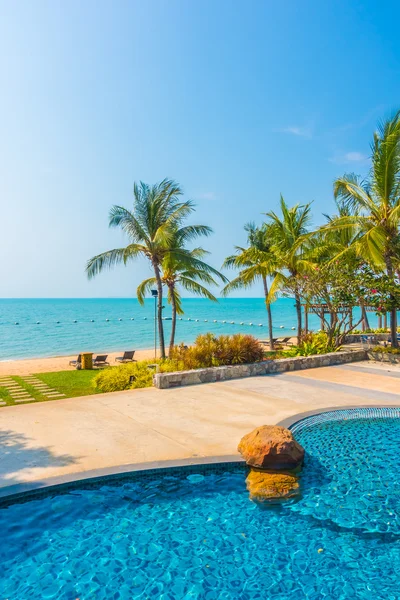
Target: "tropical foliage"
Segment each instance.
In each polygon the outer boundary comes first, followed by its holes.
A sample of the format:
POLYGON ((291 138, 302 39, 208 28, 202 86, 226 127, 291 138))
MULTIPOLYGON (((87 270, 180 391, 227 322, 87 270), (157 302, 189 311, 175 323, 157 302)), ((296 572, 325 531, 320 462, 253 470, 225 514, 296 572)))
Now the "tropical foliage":
MULTIPOLYGON (((173 180, 165 179, 159 183, 151 186, 142 182, 134 184, 134 201, 132 210, 116 205, 111 208, 109 219, 109 227, 119 227, 126 235, 130 242, 127 246, 107 251, 95 256, 88 261, 86 269, 89 279, 106 269, 121 263, 125 265, 141 256, 148 260, 155 276, 144 282, 138 289, 139 300, 143 298, 143 292, 155 283, 158 293, 157 316, 161 358, 165 358, 165 345, 162 315, 163 303, 163 283, 166 283, 165 272, 169 273, 179 271, 184 281, 180 278, 180 283, 198 294, 201 288, 202 295, 207 295, 207 290, 198 284, 198 280, 213 284, 212 274, 220 274, 199 259, 204 252, 200 249, 190 251, 184 246, 202 235, 209 235, 212 229, 204 225, 182 225, 194 210, 192 201, 182 201, 181 197, 183 193, 181 187, 173 180)), ((170 293, 174 286, 171 283, 168 287, 171 303, 174 297, 176 302, 176 293, 170 293)), ((179 310, 175 304, 175 311, 179 310)), ((209 294, 210 299, 214 298, 209 294)))
POLYGON ((189 347, 182 345, 175 347, 171 356, 173 360, 183 364, 186 369, 206 368, 216 366, 245 364, 260 361, 264 358, 264 352, 263 348, 257 339, 249 335, 237 334, 230 336, 226 335, 216 336, 210 332, 206 334, 198 336, 194 344, 189 347))
POLYGON ((297 340, 300 344, 302 332, 302 316, 301 305, 300 276, 310 269, 310 263, 307 256, 307 252, 309 240, 308 235, 311 218, 311 204, 302 205, 298 204, 289 208, 282 195, 280 201, 281 214, 279 215, 273 211, 266 212, 268 228, 273 240, 273 247, 278 265, 269 294, 270 301, 274 299, 279 291, 294 296, 297 319, 297 340))
MULTIPOLYGON (((170 246, 172 250, 181 250, 185 252, 184 260, 174 251, 170 252, 165 255, 161 264, 161 282, 167 289, 167 297, 172 309, 171 333, 169 347, 169 355, 171 355, 175 343, 176 323, 177 315, 183 315, 183 311, 180 292, 180 288, 195 295, 217 302, 217 299, 206 286, 217 286, 216 278, 226 283, 226 277, 202 260, 209 253, 201 247, 190 250, 185 249, 186 242, 191 241, 197 236, 208 234, 212 230, 203 226, 192 226, 188 233, 188 228, 182 228, 176 231, 171 241, 170 246)), ((145 295, 156 285, 156 278, 152 277, 143 281, 137 288, 137 297, 140 303, 144 304, 145 295)))
POLYGON ((235 268, 239 270, 238 275, 224 287, 221 294, 225 296, 233 291, 250 287, 259 280, 262 282, 265 302, 268 318, 269 344, 272 351, 274 346, 271 304, 268 287, 268 277, 274 273, 276 268, 276 255, 272 250, 272 246, 267 225, 263 224, 261 227, 257 228, 254 223, 249 223, 244 227, 247 234, 248 247, 244 248, 239 246, 235 246, 235 254, 227 257, 223 264, 223 268, 235 268))

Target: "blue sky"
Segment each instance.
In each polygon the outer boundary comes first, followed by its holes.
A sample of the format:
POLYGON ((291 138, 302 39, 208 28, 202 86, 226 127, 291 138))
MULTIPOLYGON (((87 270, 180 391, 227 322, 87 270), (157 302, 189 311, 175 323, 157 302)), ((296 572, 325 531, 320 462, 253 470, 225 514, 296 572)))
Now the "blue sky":
MULTIPOLYGON (((202 244, 212 252, 211 262, 218 267, 234 245, 245 243, 244 222, 261 220, 261 213, 277 207, 280 192, 290 204, 313 201, 314 224, 321 222, 321 213, 333 210, 332 181, 346 171, 367 172, 370 139, 378 119, 400 106, 400 45, 398 33, 399 5, 395 2, 321 0, 298 2, 199 0, 24 2, 0 1, 0 179, 2 259, 0 263, 1 297, 133 296, 137 285, 150 271, 144 261, 86 281, 84 264, 91 255, 123 244, 123 236, 107 227, 109 207, 113 204, 131 205, 133 181, 155 182, 165 177, 176 178, 198 206, 195 221, 213 226, 215 234, 202 244)), ((262 295, 256 287, 249 295, 262 295)))

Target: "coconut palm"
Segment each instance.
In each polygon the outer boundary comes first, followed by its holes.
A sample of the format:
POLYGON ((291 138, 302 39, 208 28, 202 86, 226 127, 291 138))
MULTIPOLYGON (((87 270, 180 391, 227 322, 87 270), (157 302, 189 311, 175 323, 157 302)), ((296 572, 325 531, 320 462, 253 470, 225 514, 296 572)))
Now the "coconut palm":
MULTIPOLYGON (((201 226, 192 226, 189 233, 186 228, 182 228, 175 233, 171 246, 172 249, 181 249, 184 253, 184 261, 182 255, 172 251, 166 254, 161 264, 161 282, 168 288, 167 297, 172 309, 171 334, 169 346, 169 355, 171 356, 175 342, 176 324, 177 315, 184 314, 180 293, 181 289, 216 302, 217 298, 204 286, 217 285, 215 277, 226 283, 227 279, 221 273, 202 260, 209 253, 201 247, 190 250, 183 250, 189 236, 192 241, 197 231, 198 236, 211 232, 211 229, 201 226)), ((139 302, 143 304, 145 295, 155 285, 155 278, 152 277, 142 282, 137 289, 137 295, 139 302)))
POLYGON ((223 268, 236 268, 240 270, 238 276, 228 283, 222 291, 222 295, 225 296, 236 290, 250 287, 258 281, 262 282, 263 286, 265 302, 267 312, 270 349, 273 350, 273 329, 272 316, 268 286, 268 277, 274 273, 276 266, 276 258, 271 249, 271 243, 269 239, 267 226, 256 227, 254 223, 250 223, 244 226, 247 233, 248 248, 244 248, 239 246, 235 246, 235 254, 228 256, 223 263, 223 268))
MULTIPOLYGON (((161 358, 165 358, 165 347, 162 317, 163 291, 161 276, 161 265, 167 253, 182 261, 189 260, 190 256, 187 250, 171 247, 177 230, 181 227, 182 223, 194 209, 192 201, 181 201, 182 190, 178 183, 172 180, 165 179, 159 183, 150 186, 142 182, 134 184, 133 194, 134 198, 132 210, 116 205, 111 208, 109 216, 109 227, 120 227, 129 239, 129 244, 124 247, 106 251, 90 259, 87 264, 86 271, 89 279, 100 273, 105 269, 121 263, 125 265, 129 262, 143 256, 149 261, 154 272, 154 277, 158 293, 158 308, 157 315, 161 358)), ((210 230, 204 226, 186 226, 185 240, 189 240, 191 236, 196 237, 201 232, 208 234, 210 230)))
MULTIPOLYGON (((339 217, 325 227, 326 230, 357 230, 356 238, 350 249, 344 249, 339 256, 352 251, 369 262, 377 270, 384 271, 395 285, 395 271, 400 259, 399 244, 400 210, 400 110, 393 116, 379 124, 371 145, 371 170, 366 180, 362 180, 354 174, 346 174, 334 181, 334 196, 356 213, 339 217)), ((390 316, 392 345, 398 348, 397 333, 397 313, 393 295, 390 316)))
POLYGON ((311 203, 289 207, 281 194, 280 202, 281 216, 272 211, 265 213, 268 219, 267 223, 273 250, 277 260, 277 269, 269 293, 269 299, 272 300, 281 289, 294 293, 297 318, 297 335, 298 345, 301 341, 302 329, 301 298, 299 282, 299 276, 310 268, 311 262, 307 259, 306 252, 309 241, 308 231, 311 220, 311 203))

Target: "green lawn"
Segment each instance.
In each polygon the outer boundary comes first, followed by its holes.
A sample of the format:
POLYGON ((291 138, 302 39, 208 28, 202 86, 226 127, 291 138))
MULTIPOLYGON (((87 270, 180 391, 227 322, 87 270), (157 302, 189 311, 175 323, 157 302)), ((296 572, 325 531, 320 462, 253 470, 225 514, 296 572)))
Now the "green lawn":
POLYGON ((98 393, 92 385, 92 380, 99 370, 74 370, 72 371, 68 371, 52 372, 35 374, 36 377, 51 387, 64 394, 68 397, 75 397, 94 394, 98 393))
MULTIPOLYGON (((35 374, 34 376, 49 386, 55 391, 63 393, 68 398, 95 394, 99 393, 92 385, 92 380, 98 370, 75 370, 69 371, 52 372, 35 374)), ((27 400, 24 404, 29 402, 37 401, 42 402, 54 400, 63 398, 53 398, 44 396, 39 390, 25 380, 23 376, 12 376, 11 379, 18 384, 31 395, 33 399, 27 400)), ((0 401, 6 402, 7 406, 16 405, 9 390, 4 386, 0 386, 0 401)))

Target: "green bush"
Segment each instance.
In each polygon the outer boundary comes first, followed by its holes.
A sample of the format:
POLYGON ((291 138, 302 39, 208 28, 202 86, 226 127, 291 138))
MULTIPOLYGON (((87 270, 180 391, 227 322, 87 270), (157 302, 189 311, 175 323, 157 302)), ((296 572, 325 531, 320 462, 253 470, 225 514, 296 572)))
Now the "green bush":
POLYGON ((309 356, 328 353, 337 351, 340 348, 335 348, 333 344, 329 344, 328 337, 325 332, 321 332, 313 333, 311 332, 303 336, 301 344, 280 352, 281 357, 309 356))
POLYGON ((382 353, 395 354, 400 354, 400 348, 394 348, 391 346, 374 346, 376 347, 372 348, 372 352, 382 353))
POLYGON ((124 364, 117 366, 109 367, 97 373, 93 379, 93 386, 98 390, 102 392, 110 392, 149 387, 154 383, 152 381, 155 370, 148 365, 157 364, 157 370, 160 372, 170 372, 179 370, 183 370, 184 366, 178 361, 167 360, 161 361, 152 361, 151 360, 124 364), (134 376, 134 382, 130 383, 130 376, 134 376))
POLYGON ((111 392, 124 390, 134 388, 150 387, 152 383, 153 370, 148 368, 150 361, 142 361, 140 362, 130 363, 104 369, 97 374, 92 381, 95 388, 103 392, 111 392), (134 384, 130 383, 130 376, 135 376, 134 384))
POLYGON ((208 333, 203 335, 198 336, 193 346, 188 347, 183 345, 177 346, 173 349, 172 359, 174 363, 179 365, 186 369, 206 368, 216 366, 245 364, 263 360, 264 356, 264 349, 257 339, 250 335, 236 334, 231 336, 227 335, 216 336, 212 333, 208 333))

